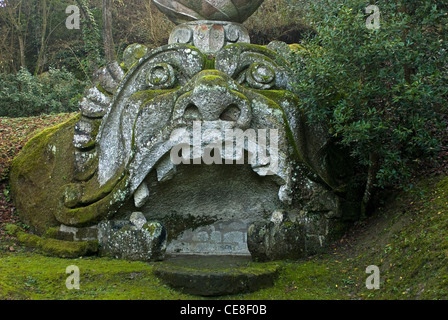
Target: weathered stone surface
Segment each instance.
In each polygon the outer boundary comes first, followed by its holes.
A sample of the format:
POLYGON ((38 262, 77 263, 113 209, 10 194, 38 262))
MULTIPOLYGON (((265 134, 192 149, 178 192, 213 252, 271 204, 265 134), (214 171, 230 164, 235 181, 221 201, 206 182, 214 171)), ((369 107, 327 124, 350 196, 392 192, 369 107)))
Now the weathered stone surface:
POLYGON ((131 214, 130 221, 136 228, 138 230, 142 229, 142 228, 147 222, 147 221, 144 215, 140 212, 135 212, 131 214))
POLYGON ((16 207, 23 222, 27 223, 38 234, 43 234, 47 228, 60 225, 56 219, 54 213, 62 209, 63 201, 62 187, 69 182, 74 171, 73 158, 74 148, 72 144, 74 124, 81 118, 76 116, 70 120, 52 128, 46 130, 32 138, 13 161, 10 173, 10 179, 11 193, 16 207))
POLYGON ((235 220, 233 221, 218 221, 212 224, 183 231, 181 235, 170 241, 167 250, 167 254, 190 254, 213 255, 227 255, 231 254, 237 256, 251 256, 247 247, 247 230, 251 220, 247 221, 243 220, 235 220))
POLYGON ((98 158, 97 149, 90 150, 74 150, 74 178, 78 181, 86 181, 90 179, 95 173, 97 169, 98 163, 98 158))
POLYGON ((150 196, 150 191, 148 188, 148 187, 144 181, 137 189, 134 194, 134 203, 136 208, 140 208, 146 203, 150 196))
POLYGON ((232 23, 212 21, 199 21, 197 22, 191 22, 179 25, 172 32, 169 39, 169 43, 179 43, 191 45, 196 47, 203 53, 209 55, 214 55, 220 51, 225 46, 236 43, 250 43, 250 39, 248 31, 243 25, 232 23))
POLYGON ((124 72, 118 63, 115 61, 110 63, 105 67, 101 69, 97 72, 95 76, 99 82, 102 88, 111 94, 115 92, 124 76, 124 72))
POLYGON ((96 226, 84 228, 80 228, 70 227, 63 225, 61 225, 57 230, 56 235, 56 239, 64 238, 60 240, 62 240, 67 239, 65 240, 78 241, 96 241, 98 237, 98 231, 96 226))
POLYGON ((141 58, 149 52, 149 50, 146 46, 139 44, 132 44, 127 47, 123 53, 123 61, 124 65, 127 70, 131 69, 134 64, 138 62, 141 58))
POLYGON ((281 56, 285 58, 290 54, 292 50, 291 49, 287 43, 280 41, 271 41, 266 47, 266 48, 276 52, 277 53, 281 56))
POLYGON ((101 222, 98 226, 98 237, 100 245, 100 254, 106 256, 110 256, 122 259, 146 261, 152 261, 163 260, 165 255, 167 236, 165 228, 160 223, 154 222, 147 222, 140 226, 144 218, 133 216, 130 221, 109 221, 101 222), (132 224, 132 221, 137 224, 132 224))
POLYGON ((170 258, 163 262, 155 265, 155 275, 161 279, 170 286, 185 293, 207 297, 237 294, 248 293, 272 286, 277 278, 279 273, 279 266, 272 264, 251 264, 250 258, 246 257, 224 256, 177 256, 179 257, 170 258))
POLYGON ((81 185, 76 183, 72 184, 69 184, 64 187, 64 193, 63 197, 65 206, 71 208, 75 207, 79 202, 80 198, 81 198, 83 193, 83 189, 81 185))
POLYGON ((286 214, 276 210, 270 221, 258 221, 251 225, 248 230, 248 247, 253 258, 259 261, 266 261, 286 259, 296 259, 304 257, 307 254, 306 249, 305 240, 306 234, 305 225, 301 223, 289 220, 286 214))
POLYGON ((92 241, 68 241, 51 238, 43 238, 33 234, 29 234, 19 227, 14 225, 14 226, 8 225, 5 229, 11 234, 15 235, 20 243, 29 248, 35 249, 41 252, 45 255, 71 259, 87 256, 95 255, 98 250, 98 244, 96 240, 92 241))
MULTIPOLYGON (((138 111, 144 101, 139 100, 138 103, 134 103, 133 94, 151 89, 155 89, 164 84, 159 82, 156 87, 147 81, 149 75, 153 70, 155 65, 162 63, 173 66, 177 69, 176 82, 183 86, 194 75, 201 71, 205 63, 204 56, 196 49, 186 46, 170 45, 152 51, 141 60, 127 75, 120 88, 121 94, 113 103, 109 112, 105 117, 100 129, 98 138, 99 150, 99 165, 98 170, 99 180, 102 185, 111 179, 122 167, 127 165, 131 155, 133 128, 137 115, 145 112, 146 110, 138 111)), ((158 138, 156 134, 163 134, 162 128, 167 125, 170 116, 169 111, 173 104, 173 96, 164 96, 163 98, 155 97, 152 105, 158 109, 157 113, 151 112, 152 117, 145 126, 146 130, 145 137, 154 140, 158 138)), ((132 192, 138 187, 139 183, 132 192)))
POLYGON ((216 59, 215 67, 235 79, 240 83, 248 82, 253 89, 263 89, 261 90, 274 89, 291 90, 289 74, 287 67, 287 63, 275 52, 264 47, 251 45, 250 44, 240 43, 241 44, 229 45, 218 53, 216 59))
POLYGON ((169 19, 176 23, 182 23, 194 20, 208 20, 229 21, 242 23, 257 10, 264 0, 241 0, 237 1, 231 0, 199 0, 154 0, 154 2, 159 9, 166 14, 169 19))
POLYGON ((95 87, 89 89, 87 94, 82 100, 80 104, 80 110, 83 115, 90 118, 101 118, 107 113, 109 105, 111 100, 108 96, 101 92, 95 87))

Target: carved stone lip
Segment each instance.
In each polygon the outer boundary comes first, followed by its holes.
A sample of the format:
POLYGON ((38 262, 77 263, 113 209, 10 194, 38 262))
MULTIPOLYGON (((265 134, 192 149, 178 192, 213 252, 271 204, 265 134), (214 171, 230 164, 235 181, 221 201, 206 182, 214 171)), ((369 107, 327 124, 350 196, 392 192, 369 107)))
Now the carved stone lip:
POLYGON ((286 194, 291 182, 289 169, 291 166, 286 155, 288 151, 283 149, 284 145, 280 145, 275 156, 272 142, 267 146, 263 145, 263 141, 257 137, 252 146, 247 140, 240 146, 244 147, 241 154, 237 152, 238 143, 234 142, 234 137, 224 135, 226 129, 232 131, 239 126, 235 123, 227 121, 218 120, 216 121, 199 121, 191 126, 175 126, 169 140, 158 142, 140 162, 133 161, 129 164, 130 180, 130 193, 140 199, 142 184, 151 171, 155 170, 158 182, 162 182, 172 179, 177 173, 176 167, 183 163, 176 163, 172 157, 174 152, 178 155, 180 148, 187 151, 187 156, 183 155, 186 165, 202 164, 223 166, 239 164, 244 165, 249 164, 253 172, 262 177, 270 176, 279 185, 278 198, 284 203, 289 203, 290 199, 286 194), (214 149, 213 163, 206 163, 203 156, 210 153, 210 148, 214 149), (245 159, 245 152, 253 154, 252 163, 247 163, 245 159), (264 154, 269 155, 265 160, 258 152, 263 149, 264 154), (216 133, 223 133, 217 141, 216 133), (274 169, 272 160, 276 163, 274 169), (227 150, 230 145, 231 153, 227 150))

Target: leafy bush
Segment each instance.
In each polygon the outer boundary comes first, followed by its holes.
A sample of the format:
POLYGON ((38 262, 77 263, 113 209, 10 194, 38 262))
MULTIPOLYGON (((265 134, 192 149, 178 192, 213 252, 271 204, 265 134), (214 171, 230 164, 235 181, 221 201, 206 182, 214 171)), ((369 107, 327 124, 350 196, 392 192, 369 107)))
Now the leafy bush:
POLYGON ((27 69, 22 69, 16 74, 0 74, 0 116, 13 117, 22 117, 33 116, 41 114, 47 114, 68 112, 72 112, 78 110, 78 103, 84 91, 86 84, 78 79, 71 73, 63 69, 51 69, 47 72, 38 76, 33 76, 27 69))
POLYGON ((256 44, 265 45, 274 40, 283 41, 289 43, 297 42, 301 40, 303 34, 304 34, 310 29, 309 26, 304 24, 300 17, 304 15, 305 2, 309 0, 271 0, 269 1, 265 1, 260 7, 244 24, 248 30, 251 38, 251 42, 256 44))
POLYGON ((395 184, 403 186, 412 172, 413 164, 433 158, 441 145, 435 134, 445 126, 440 120, 440 112, 446 110, 448 92, 447 35, 448 15, 446 6, 429 0, 404 2, 393 0, 380 1, 379 7, 381 14, 379 29, 370 29, 365 25, 369 16, 366 12, 366 1, 348 0, 338 1, 321 0, 311 3, 307 19, 317 33, 302 43, 304 49, 292 55, 291 60, 295 68, 295 88, 303 103, 303 108, 311 121, 324 121, 329 124, 329 131, 344 145, 350 147, 353 156, 368 169, 365 197, 367 201, 374 186, 386 187, 395 184))

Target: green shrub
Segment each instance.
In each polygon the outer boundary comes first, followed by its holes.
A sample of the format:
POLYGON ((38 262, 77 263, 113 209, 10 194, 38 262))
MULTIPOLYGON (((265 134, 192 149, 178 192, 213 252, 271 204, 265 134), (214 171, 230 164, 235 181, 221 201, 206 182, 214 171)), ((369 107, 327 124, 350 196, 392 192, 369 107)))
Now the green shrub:
POLYGON ((319 0, 310 5, 309 14, 306 19, 314 27, 316 34, 302 43, 303 50, 294 53, 291 58, 295 71, 295 89, 303 102, 302 106, 311 121, 324 121, 329 124, 330 133, 351 150, 352 154, 366 170, 367 178, 366 196, 375 186, 383 187, 393 185, 404 186, 415 164, 435 157, 440 146, 436 133, 447 127, 440 120, 441 112, 446 111, 448 88, 447 38, 448 15, 446 6, 430 0, 404 2, 389 0, 378 2, 381 15, 379 29, 368 29, 365 23, 370 15, 365 12, 367 5, 365 1, 353 0, 334 1, 319 0))
POLYGON ((41 114, 47 114, 68 112, 72 112, 78 110, 78 103, 84 91, 86 84, 78 79, 71 73, 63 69, 51 69, 47 72, 38 76, 33 76, 27 69, 22 69, 16 74, 0 74, 0 116, 13 117, 22 117, 33 116, 41 114))

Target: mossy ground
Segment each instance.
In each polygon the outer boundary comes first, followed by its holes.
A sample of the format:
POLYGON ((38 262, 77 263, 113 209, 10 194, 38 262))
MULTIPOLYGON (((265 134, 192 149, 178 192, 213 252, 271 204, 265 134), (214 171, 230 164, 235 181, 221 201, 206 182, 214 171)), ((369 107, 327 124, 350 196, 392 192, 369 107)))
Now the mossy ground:
MULTIPOLYGON (((448 176, 426 179, 414 190, 391 197, 375 216, 358 224, 352 233, 323 253, 305 260, 276 262, 281 266, 280 276, 273 287, 248 294, 221 297, 218 299, 317 300, 374 299, 448 299, 448 176), (365 271, 368 265, 377 265, 380 271, 380 290, 368 290, 365 285, 368 275, 365 271)), ((157 279, 153 274, 155 263, 132 262, 96 257, 73 259, 63 259, 44 256, 24 248, 18 248, 13 252, 8 250, 11 240, 3 238, 0 243, 0 299, 126 299, 165 300, 204 299, 174 291, 157 279), (69 265, 77 265, 80 270, 80 290, 68 290, 64 284, 68 276, 65 272, 69 265)))

